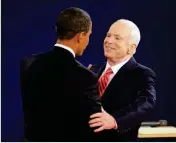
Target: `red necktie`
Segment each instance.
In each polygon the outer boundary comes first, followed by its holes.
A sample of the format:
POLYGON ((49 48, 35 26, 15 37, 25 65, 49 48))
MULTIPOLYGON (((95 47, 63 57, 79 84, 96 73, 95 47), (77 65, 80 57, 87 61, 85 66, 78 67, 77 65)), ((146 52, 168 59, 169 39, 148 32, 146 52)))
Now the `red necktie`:
POLYGON ((104 74, 104 75, 99 78, 98 84, 99 88, 100 96, 102 96, 108 84, 109 78, 109 77, 113 72, 111 68, 109 67, 104 74))

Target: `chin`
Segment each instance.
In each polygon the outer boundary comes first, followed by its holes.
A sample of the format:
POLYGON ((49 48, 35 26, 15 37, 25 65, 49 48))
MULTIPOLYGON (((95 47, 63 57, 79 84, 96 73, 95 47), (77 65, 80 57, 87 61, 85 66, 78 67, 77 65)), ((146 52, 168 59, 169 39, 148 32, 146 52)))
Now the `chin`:
POLYGON ((76 55, 78 56, 82 56, 83 54, 83 52, 81 52, 76 55))
POLYGON ((110 53, 109 55, 107 52, 104 52, 104 56, 107 58, 110 57, 110 53))
POLYGON ((76 58, 77 57, 81 56, 81 54, 76 54, 76 58))
POLYGON ((109 53, 104 53, 105 58, 108 59, 113 59, 113 55, 109 53))

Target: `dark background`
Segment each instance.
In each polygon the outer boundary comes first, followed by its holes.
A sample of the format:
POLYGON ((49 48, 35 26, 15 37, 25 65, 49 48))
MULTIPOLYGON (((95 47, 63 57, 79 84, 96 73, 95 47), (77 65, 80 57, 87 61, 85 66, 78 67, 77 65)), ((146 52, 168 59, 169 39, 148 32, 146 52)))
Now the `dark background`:
POLYGON ((23 137, 23 117, 21 96, 20 89, 20 79, 19 77, 20 61, 25 56, 46 51, 53 47, 56 41, 55 24, 57 15, 65 8, 73 6, 81 8, 85 10, 91 15, 93 23, 92 33, 88 47, 82 57, 77 59, 86 66, 90 63, 93 64, 104 61, 103 52, 103 41, 107 31, 112 23, 121 18, 129 19, 130 20, 137 24, 141 32, 141 41, 135 55, 137 61, 151 68, 156 72, 157 78, 157 105, 152 120, 166 119, 170 125, 176 125, 176 105, 174 104, 176 99, 174 85, 174 66, 175 40, 171 38, 174 34, 174 30, 170 29, 169 21, 174 19, 169 13, 169 5, 167 1, 147 1, 133 0, 131 1, 117 0, 51 0, 2 0, 2 48, 2 71, 1 118, 1 125, 2 130, 1 135, 2 141, 20 141, 23 137))

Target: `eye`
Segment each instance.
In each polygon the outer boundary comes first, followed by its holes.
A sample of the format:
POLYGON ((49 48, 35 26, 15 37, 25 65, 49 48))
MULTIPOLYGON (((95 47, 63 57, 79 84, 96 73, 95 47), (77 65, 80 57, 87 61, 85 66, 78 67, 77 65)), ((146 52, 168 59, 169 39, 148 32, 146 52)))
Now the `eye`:
POLYGON ((119 37, 115 37, 116 40, 120 40, 120 38, 119 37))
POLYGON ((110 37, 112 35, 108 34, 107 33, 106 37, 110 37))

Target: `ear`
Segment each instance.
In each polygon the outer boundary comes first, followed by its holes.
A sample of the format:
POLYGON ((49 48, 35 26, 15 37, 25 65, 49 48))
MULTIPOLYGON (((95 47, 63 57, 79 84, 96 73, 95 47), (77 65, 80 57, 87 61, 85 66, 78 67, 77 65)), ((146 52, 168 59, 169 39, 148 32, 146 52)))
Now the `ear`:
POLYGON ((132 44, 128 50, 128 54, 135 54, 136 50, 136 46, 137 48, 136 44, 132 44))
POLYGON ((86 35, 86 33, 85 32, 81 32, 76 35, 77 37, 77 41, 79 44, 86 35))

